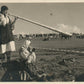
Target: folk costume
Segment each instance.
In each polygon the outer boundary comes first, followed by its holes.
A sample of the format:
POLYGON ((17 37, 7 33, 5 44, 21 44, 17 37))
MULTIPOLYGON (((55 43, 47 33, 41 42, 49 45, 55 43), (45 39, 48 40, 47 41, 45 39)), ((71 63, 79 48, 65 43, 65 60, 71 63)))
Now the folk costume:
POLYGON ((12 30, 12 26, 11 21, 9 17, 4 15, 5 14, 0 13, 0 54, 3 54, 9 51, 15 51, 15 44, 13 35, 12 30))

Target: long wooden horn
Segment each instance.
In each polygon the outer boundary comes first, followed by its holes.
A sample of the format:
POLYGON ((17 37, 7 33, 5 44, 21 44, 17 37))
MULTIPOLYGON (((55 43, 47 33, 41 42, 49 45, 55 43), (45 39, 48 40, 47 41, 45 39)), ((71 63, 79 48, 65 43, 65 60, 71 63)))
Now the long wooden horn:
POLYGON ((45 28, 53 31, 56 32, 70 36, 71 36, 71 34, 65 33, 55 29, 55 28, 42 24, 38 22, 33 21, 22 17, 10 14, 7 14, 14 17, 18 17, 17 18, 25 21, 31 23, 45 28))

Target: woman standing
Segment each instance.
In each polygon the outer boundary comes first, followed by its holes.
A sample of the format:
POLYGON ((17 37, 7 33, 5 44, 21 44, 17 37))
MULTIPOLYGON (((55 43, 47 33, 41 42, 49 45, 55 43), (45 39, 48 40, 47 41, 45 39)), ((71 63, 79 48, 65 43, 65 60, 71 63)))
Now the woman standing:
POLYGON ((13 29, 14 24, 17 18, 15 18, 13 22, 10 20, 9 16, 7 16, 8 11, 8 7, 7 6, 3 6, 1 7, 0 18, 0 50, 1 56, 4 61, 5 57, 6 54, 7 58, 7 61, 10 61, 10 57, 11 51, 15 51, 15 44, 12 31, 13 29))

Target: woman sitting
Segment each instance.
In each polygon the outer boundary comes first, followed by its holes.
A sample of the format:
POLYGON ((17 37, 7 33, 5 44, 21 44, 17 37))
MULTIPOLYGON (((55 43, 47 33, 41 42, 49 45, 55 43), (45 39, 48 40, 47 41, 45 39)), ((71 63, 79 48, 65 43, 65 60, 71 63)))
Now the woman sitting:
POLYGON ((36 78, 37 79, 41 78, 44 74, 40 74, 36 71, 38 71, 35 63, 36 61, 36 59, 35 48, 33 48, 30 46, 31 42, 30 40, 25 40, 21 48, 20 49, 19 53, 20 55, 21 71, 20 73, 21 75, 21 80, 25 80, 34 79, 36 78), (27 77, 28 75, 28 79, 27 77))

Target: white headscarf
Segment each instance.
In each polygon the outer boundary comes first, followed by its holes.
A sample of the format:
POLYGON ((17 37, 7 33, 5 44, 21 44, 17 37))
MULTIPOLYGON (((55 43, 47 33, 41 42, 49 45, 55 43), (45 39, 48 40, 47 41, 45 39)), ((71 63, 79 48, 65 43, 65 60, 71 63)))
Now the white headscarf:
POLYGON ((30 40, 25 40, 25 41, 22 46, 22 52, 21 50, 20 55, 23 59, 27 59, 27 63, 34 63, 36 60, 36 56, 35 52, 30 53, 30 52, 26 49, 30 46, 31 42, 30 40))
POLYGON ((26 49, 30 46, 31 42, 30 40, 25 40, 25 41, 22 46, 22 47, 26 48, 26 49))
POLYGON ((31 43, 31 41, 29 40, 25 40, 25 41, 22 46, 21 48, 23 49, 20 51, 20 56, 25 59, 27 59, 27 58, 30 54, 30 53, 27 49, 31 43))

